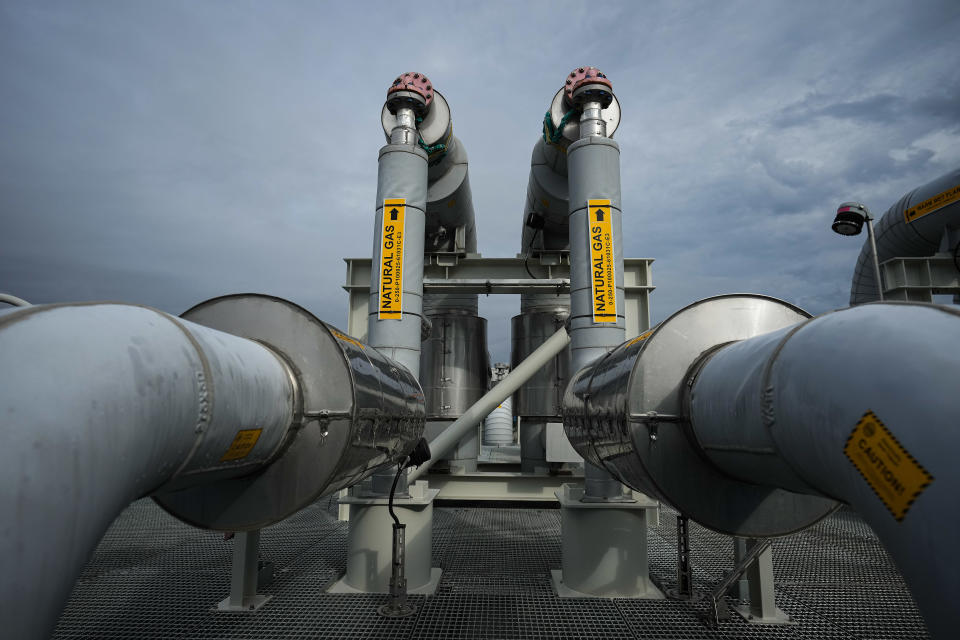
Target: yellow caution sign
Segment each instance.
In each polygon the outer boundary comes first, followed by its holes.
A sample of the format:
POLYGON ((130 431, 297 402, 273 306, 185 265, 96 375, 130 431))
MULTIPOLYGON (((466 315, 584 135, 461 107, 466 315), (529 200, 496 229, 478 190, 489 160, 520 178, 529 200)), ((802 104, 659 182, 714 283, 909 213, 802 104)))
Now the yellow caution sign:
POLYGON ((651 329, 642 333, 629 341, 626 345, 628 347, 632 345, 645 340, 652 334, 653 330, 651 329))
POLYGON ((588 225, 591 262, 591 282, 593 305, 593 323, 613 323, 617 322, 614 259, 614 249, 612 233, 610 199, 594 199, 588 201, 588 225))
POLYGON ((384 199, 382 220, 379 301, 378 319, 402 319, 403 279, 404 220, 405 216, 405 198, 384 199))
POLYGON ((240 460, 248 456, 256 444, 262 432, 262 429, 246 429, 244 430, 239 430, 227 451, 220 459, 221 462, 226 461, 240 460))
POLYGON ((905 222, 909 223, 960 200, 960 185, 957 185, 904 211, 905 222))
POLYGON ((844 453, 898 522, 903 519, 916 499, 934 479, 900 443, 872 411, 867 411, 850 434, 844 449, 844 453))
POLYGON ((337 338, 345 342, 350 343, 361 349, 365 348, 363 344, 357 340, 341 332, 331 328, 331 333, 337 338))

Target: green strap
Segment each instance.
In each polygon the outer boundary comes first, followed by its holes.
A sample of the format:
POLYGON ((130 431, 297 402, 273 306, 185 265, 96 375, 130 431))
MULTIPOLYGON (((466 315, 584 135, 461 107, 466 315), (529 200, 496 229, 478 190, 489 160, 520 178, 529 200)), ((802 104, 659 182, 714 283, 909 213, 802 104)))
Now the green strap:
POLYGON ((550 111, 546 112, 543 122, 543 138, 545 142, 552 144, 556 144, 562 136, 562 132, 564 128, 569 121, 577 112, 576 110, 570 110, 562 117, 558 126, 554 127, 550 111))

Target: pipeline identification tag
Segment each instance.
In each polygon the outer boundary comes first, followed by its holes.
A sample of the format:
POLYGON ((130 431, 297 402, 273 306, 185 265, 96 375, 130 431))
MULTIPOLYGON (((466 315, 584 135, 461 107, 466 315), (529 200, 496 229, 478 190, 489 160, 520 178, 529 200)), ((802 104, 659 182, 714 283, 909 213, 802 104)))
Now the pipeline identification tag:
POLYGON ((960 200, 960 185, 957 185, 904 211, 905 222, 909 223, 960 200))
POLYGON ((222 462, 242 459, 248 456, 256 444, 262 432, 262 429, 245 429, 238 431, 232 443, 220 460, 222 462))
POLYGON ((401 319, 402 317, 404 228, 405 198, 384 199, 382 221, 379 301, 378 319, 401 319))
POLYGON ((612 232, 610 199, 605 199, 588 200, 588 227, 591 262, 591 274, 594 323, 617 323, 614 258, 614 249, 612 232))
POLYGON ((844 449, 844 453, 895 518, 901 522, 915 500, 933 480, 933 476, 921 466, 899 442, 872 411, 867 411, 850 434, 844 449))

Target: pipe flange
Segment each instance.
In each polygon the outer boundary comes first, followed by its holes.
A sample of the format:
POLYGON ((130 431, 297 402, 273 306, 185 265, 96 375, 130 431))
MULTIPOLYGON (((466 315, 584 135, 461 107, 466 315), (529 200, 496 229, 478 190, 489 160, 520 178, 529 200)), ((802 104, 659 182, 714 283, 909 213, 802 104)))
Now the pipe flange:
POLYGON ((652 494, 704 526, 724 534, 748 537, 782 536, 806 528, 832 512, 839 504, 833 500, 748 483, 721 472, 700 450, 684 407, 686 385, 703 354, 722 344, 745 339, 794 325, 811 317, 807 313, 783 301, 761 295, 741 294, 708 298, 684 308, 647 333, 618 347, 606 357, 578 372, 569 385, 564 400, 564 425, 572 444, 585 458, 603 467, 629 487, 652 494), (624 419, 600 425, 590 423, 591 416, 607 406, 615 408, 624 419))
POLYGON ((424 116, 431 106, 434 96, 432 84, 426 76, 417 72, 409 72, 397 77, 387 92, 386 106, 391 114, 396 114, 396 110, 403 107, 412 108, 418 116, 424 116))
POLYGON ((594 67, 580 67, 569 74, 565 82, 564 93, 568 106, 579 107, 588 102, 599 102, 602 108, 608 108, 613 100, 613 94, 612 83, 600 70, 594 67))

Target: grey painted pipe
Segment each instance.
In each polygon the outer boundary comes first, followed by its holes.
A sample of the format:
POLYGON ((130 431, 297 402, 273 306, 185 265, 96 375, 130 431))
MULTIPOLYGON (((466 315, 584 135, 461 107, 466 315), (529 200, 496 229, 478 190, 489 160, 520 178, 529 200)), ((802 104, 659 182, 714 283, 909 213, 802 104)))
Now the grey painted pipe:
POLYGON ((368 321, 368 342, 388 357, 406 367, 416 378, 419 374, 422 315, 424 240, 427 182, 427 153, 415 145, 390 144, 380 149, 376 209, 372 257, 371 290, 368 321), (383 223, 385 199, 403 198, 405 202, 402 260, 402 312, 399 318, 380 319, 381 283, 388 285, 396 270, 395 260, 385 260, 397 251, 395 236, 387 242, 383 223))
MULTIPOLYGON (((571 266, 570 283, 571 371, 577 371, 621 344, 625 339, 623 257, 619 148, 616 142, 608 138, 594 136, 582 138, 568 148, 570 257, 571 266), (593 295, 594 265, 591 259, 591 244, 595 242, 588 203, 592 199, 608 199, 613 251, 613 270, 616 304, 612 311, 615 315, 615 322, 594 322, 593 295)), ((619 497, 623 492, 623 486, 605 470, 586 462, 585 467, 585 497, 606 499, 619 497)))
POLYGON ((430 443, 431 457, 429 461, 409 474, 409 481, 413 482, 427 471, 434 462, 444 458, 457 443, 472 429, 476 429, 481 421, 496 407, 511 395, 543 366, 566 347, 570 340, 566 328, 561 328, 517 366, 495 386, 468 409, 436 438, 430 443))
POLYGON ((247 474, 270 461, 284 443, 294 421, 296 392, 291 371, 271 349, 255 342, 217 331, 142 306, 79 303, 30 307, 0 316, 0 432, 3 436, 0 458, 0 550, 5 566, 0 575, 0 620, 5 638, 49 638, 80 569, 111 522, 132 500, 156 492, 176 479, 191 475, 194 483, 247 474), (253 448, 237 449, 235 441, 240 429, 261 429, 253 448))
POLYGON ((956 308, 916 303, 876 303, 833 312, 798 325, 722 347, 708 358, 693 383, 690 398, 691 423, 702 450, 721 471, 747 482, 832 498, 848 503, 874 528, 902 571, 935 639, 956 637, 956 613, 952 604, 960 594, 960 574, 956 561, 956 532, 960 527, 957 493, 960 489, 960 468, 955 459, 960 446, 960 363, 952 346, 960 343, 960 313, 956 308))
MULTIPOLYGON (((960 200, 956 200, 925 215, 913 217, 908 223, 904 212, 941 194, 955 192, 960 188, 960 167, 907 193, 882 216, 875 228, 877 255, 880 263, 895 257, 919 257, 930 256, 937 252, 946 227, 960 228, 960 200)), ((869 238, 864 243, 856 264, 851 285, 850 304, 854 305, 879 300, 878 291, 869 238)))

